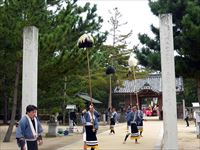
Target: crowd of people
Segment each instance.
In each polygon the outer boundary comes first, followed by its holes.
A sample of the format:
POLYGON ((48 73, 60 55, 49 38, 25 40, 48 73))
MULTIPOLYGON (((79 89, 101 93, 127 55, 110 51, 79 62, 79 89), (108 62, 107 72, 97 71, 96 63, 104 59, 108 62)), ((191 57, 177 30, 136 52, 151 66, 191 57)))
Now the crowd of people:
MULTIPOLYGON (((37 116, 37 107, 33 105, 28 105, 26 108, 26 115, 22 117, 20 121, 16 130, 16 135, 17 143, 21 150, 38 150, 38 145, 40 145, 43 143, 42 138, 42 134, 43 130, 40 122, 37 116)), ((93 103, 91 103, 85 107, 87 108, 83 110, 81 114, 81 121, 83 125, 83 140, 84 144, 83 149, 85 150, 89 149, 94 150, 98 149, 98 145, 97 134, 96 136, 99 126, 99 119, 100 115, 94 107, 93 103)), ((127 133, 125 136, 123 143, 125 144, 126 141, 129 136, 137 143, 139 138, 142 137, 143 125, 143 112, 136 107, 137 106, 131 107, 129 106, 125 114, 125 116, 127 123, 127 133)), ((118 115, 115 108, 109 108, 108 111, 108 120, 110 127, 110 133, 108 134, 115 134, 115 126, 118 121, 118 115)), ((73 117, 75 115, 70 114, 70 117, 73 117)))

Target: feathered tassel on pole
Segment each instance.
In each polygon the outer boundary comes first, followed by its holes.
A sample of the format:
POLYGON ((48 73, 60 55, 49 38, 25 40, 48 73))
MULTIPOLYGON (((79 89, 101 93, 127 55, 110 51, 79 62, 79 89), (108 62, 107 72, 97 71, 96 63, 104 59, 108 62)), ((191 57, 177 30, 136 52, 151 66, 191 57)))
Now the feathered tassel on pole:
POLYGON ((108 108, 111 108, 112 106, 112 90, 111 79, 111 75, 115 73, 115 71, 114 67, 110 66, 108 66, 106 70, 106 74, 109 75, 110 79, 110 90, 109 95, 108 108))
POLYGON ((89 34, 83 34, 78 40, 77 44, 79 48, 88 48, 93 47, 94 41, 93 37, 89 34))
POLYGON ((130 67, 134 67, 137 66, 138 62, 138 60, 134 57, 136 57, 135 54, 131 54, 133 55, 130 55, 128 62, 128 64, 130 67))
POLYGON ((108 75, 116 73, 115 72, 115 71, 114 67, 110 66, 108 66, 106 70, 106 74, 108 75))
POLYGON ((139 109, 139 103, 138 94, 136 90, 136 82, 135 69, 136 65, 137 67, 138 61, 135 57, 136 57, 135 54, 131 54, 133 55, 130 55, 128 62, 129 67, 130 65, 131 71, 133 68, 134 82, 134 90, 136 94, 136 98, 137 104, 136 104, 139 109))
MULTIPOLYGON (((91 77, 90 73, 90 69, 89 56, 89 52, 87 51, 90 51, 86 48, 90 48, 93 47, 94 41, 93 37, 89 34, 83 34, 78 40, 77 44, 79 48, 83 48, 86 49, 87 53, 87 56, 88 70, 89 86, 90 94, 90 101, 92 106, 93 106, 92 93, 91 77)), ((94 129, 94 123, 93 119, 94 120, 93 116, 92 114, 93 127, 94 129)))
POLYGON ((83 34, 78 40, 77 45, 79 48, 83 48, 87 50, 87 56, 88 70, 89 86, 90 93, 91 103, 92 105, 92 88, 91 81, 90 68, 89 57, 89 53, 87 48, 89 48, 93 47, 94 41, 93 37, 89 34, 83 34))

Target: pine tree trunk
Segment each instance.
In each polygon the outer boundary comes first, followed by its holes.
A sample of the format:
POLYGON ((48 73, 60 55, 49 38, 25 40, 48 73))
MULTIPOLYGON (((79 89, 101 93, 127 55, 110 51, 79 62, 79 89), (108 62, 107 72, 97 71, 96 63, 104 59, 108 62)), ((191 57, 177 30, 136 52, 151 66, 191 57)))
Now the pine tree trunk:
POLYGON ((4 104, 4 114, 3 123, 6 124, 8 123, 8 100, 5 94, 5 90, 3 94, 4 104))
POLYGON ((3 123, 6 124, 8 123, 8 99, 6 95, 6 89, 5 91, 6 87, 6 79, 5 75, 4 75, 2 83, 2 93, 3 103, 4 107, 3 105, 3 110, 4 114, 3 123))
POLYGON ((15 118, 16 114, 17 102, 18 88, 19 84, 20 72, 20 61, 17 61, 16 68, 16 75, 15 80, 14 91, 13 102, 12 111, 11 120, 9 126, 9 127, 4 138, 3 142, 9 142, 10 140, 10 139, 14 125, 15 125, 15 118))
POLYGON ((200 104, 200 78, 198 78, 197 81, 197 93, 198 101, 200 104))

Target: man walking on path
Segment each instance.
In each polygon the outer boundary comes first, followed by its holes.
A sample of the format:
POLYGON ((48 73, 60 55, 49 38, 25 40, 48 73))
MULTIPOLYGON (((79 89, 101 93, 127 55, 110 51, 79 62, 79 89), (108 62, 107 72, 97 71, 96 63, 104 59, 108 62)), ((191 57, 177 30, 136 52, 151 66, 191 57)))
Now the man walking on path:
POLYGON ((131 106, 129 105, 125 114, 125 118, 127 123, 127 132, 128 130, 128 126, 130 126, 130 122, 128 122, 128 115, 131 111, 131 106))
POLYGON ((98 147, 98 141, 96 135, 98 128, 99 124, 98 126, 98 118, 99 114, 98 113, 94 108, 93 104, 91 104, 90 103, 89 108, 88 108, 82 112, 82 117, 83 125, 85 129, 84 133, 83 134, 84 146, 84 150, 87 150, 87 148, 91 148, 91 150, 97 149, 98 147))
POLYGON ((144 121, 143 116, 143 112, 141 110, 137 109, 136 113, 137 117, 136 116, 137 120, 136 118, 137 127, 140 133, 141 138, 142 137, 143 127, 143 119, 144 121))
POLYGON ((137 109, 135 105, 132 109, 132 112, 129 113, 127 117, 127 121, 131 123, 130 124, 129 127, 128 132, 125 137, 123 144, 125 144, 127 139, 129 136, 130 135, 131 135, 131 139, 134 139, 136 144, 138 144, 138 140, 140 137, 139 132, 137 126, 137 122, 136 122, 138 117, 137 113, 137 109))
POLYGON ((115 134, 115 132, 114 128, 115 124, 117 121, 117 113, 115 109, 116 108, 112 108, 112 110, 110 122, 110 134, 113 134, 111 133, 115 134))
POLYGON ((187 109, 185 109, 185 115, 186 127, 189 127, 189 123, 188 118, 189 120, 189 110, 187 109))
POLYGON ((38 150, 38 144, 40 145, 43 143, 41 134, 43 131, 41 124, 36 115, 37 111, 37 107, 33 105, 28 105, 26 108, 26 115, 22 117, 17 128, 16 129, 16 137, 18 145, 21 149, 22 150, 38 150))

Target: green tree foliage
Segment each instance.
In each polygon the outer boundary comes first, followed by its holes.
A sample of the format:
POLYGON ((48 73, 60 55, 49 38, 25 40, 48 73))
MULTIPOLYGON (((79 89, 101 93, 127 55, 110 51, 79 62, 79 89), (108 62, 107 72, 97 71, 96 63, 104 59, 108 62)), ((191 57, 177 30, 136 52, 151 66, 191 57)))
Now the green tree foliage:
MULTIPOLYGON (((95 46, 89 50, 90 56, 90 60, 91 68, 95 68, 98 62, 95 58, 99 57, 98 56, 97 50, 101 44, 105 41, 106 33, 97 32, 101 28, 102 18, 96 15, 97 6, 95 5, 91 7, 89 3, 86 3, 84 7, 78 6, 75 2, 67 1, 66 7, 62 9, 52 22, 53 25, 51 33, 47 33, 42 37, 41 44, 40 67, 40 77, 39 81, 40 93, 40 98, 47 103, 42 104, 46 104, 49 103, 49 97, 53 102, 56 97, 63 97, 63 93, 66 92, 68 96, 72 98, 78 92, 87 92, 89 88, 88 89, 88 84, 86 51, 83 49, 78 49, 77 45, 77 41, 80 36, 86 32, 90 33, 94 36, 95 40, 95 46), (64 77, 67 77, 67 83, 66 91, 63 91, 64 85, 64 77)), ((98 66, 96 69, 92 70, 92 74, 98 70, 98 66)), ((44 107, 46 105, 41 105, 44 107)))
POLYGON ((122 15, 118 8, 113 8, 113 9, 109 11, 110 17, 110 18, 108 21, 111 26, 109 33, 112 38, 112 45, 107 45, 103 48, 105 48, 105 52, 110 53, 107 61, 106 60, 107 65, 112 65, 116 70, 115 76, 114 79, 115 83, 113 87, 115 87, 116 83, 116 80, 123 80, 126 75, 128 71, 128 60, 129 56, 133 49, 129 49, 128 46, 128 40, 131 36, 132 34, 132 30, 131 30, 127 33, 122 33, 122 28, 126 26, 128 22, 124 22, 121 20, 123 16, 122 15))
MULTIPOLYGON (((150 0, 149 5, 154 15, 158 16, 163 13, 171 13, 173 17, 173 21, 174 49, 177 53, 175 57, 176 69, 176 75, 178 76, 180 75, 186 78, 191 78, 196 79, 198 84, 200 84, 200 44, 200 39, 199 35, 200 31, 200 4, 198 0, 165 0, 167 1, 160 0, 156 1, 150 0)), ((160 47, 159 34, 159 30, 151 24, 151 31, 155 34, 155 38, 152 39, 145 34, 139 34, 139 39, 143 47, 141 48, 135 47, 137 53, 137 57, 142 65, 154 70, 161 70, 160 63, 160 47)), ((198 85, 197 88, 199 100, 200 102, 200 85, 198 85)))
POLYGON ((195 102, 197 99, 197 95, 196 91, 197 87, 196 80, 192 79, 185 79, 184 82, 184 97, 183 97, 186 101, 186 106, 192 106, 192 102, 195 102))
MULTIPOLYGON (((101 26, 103 19, 96 14, 97 7, 96 5, 92 6, 87 2, 83 7, 76 5, 77 0, 46 0, 48 1, 34 0, 30 1, 26 0, 17 1, 13 0, 5 0, 0 2, 0 63, 1 71, 0 69, 1 101, 5 98, 5 102, 12 104, 15 76, 16 71, 15 64, 18 60, 22 61, 22 51, 23 41, 22 37, 23 33, 23 28, 26 26, 36 26, 39 30, 39 55, 38 88, 38 102, 39 108, 59 107, 62 103, 64 94, 66 92, 68 96, 68 100, 72 101, 74 94, 80 91, 84 91, 87 92, 87 75, 86 52, 82 49, 78 49, 76 44, 78 39, 83 33, 88 32, 94 36, 95 40, 95 47, 90 50, 90 58, 91 62, 95 62, 94 67, 99 61, 94 60, 94 58, 98 58, 97 49, 106 40, 106 33, 98 32, 101 26), (67 77, 67 86, 66 91, 63 90, 64 88, 64 78, 67 77)), ((21 88, 19 88, 19 93, 21 93, 21 88)), ((21 99, 21 94, 19 94, 19 98, 21 99)), ((95 68, 94 72, 99 68, 95 68)), ((21 77, 19 82, 21 84, 21 77)))
MULTIPOLYGON (((6 113, 11 107, 7 104, 12 104, 12 112, 10 124, 3 142, 9 142, 10 138, 15 121, 17 102, 18 98, 22 96, 18 93, 21 81, 20 74, 21 74, 22 50, 23 41, 22 40, 23 27, 25 26, 34 25, 38 27, 44 26, 44 23, 47 19, 44 8, 45 4, 44 1, 35 0, 30 2, 25 0, 23 1, 5 0, 0 2, 0 8, 0 54, 1 60, 0 64, 2 68, 0 72, 0 80, 2 84, 1 89, 1 93, 2 99, 4 103, 4 111, 8 116, 11 114, 6 113), (42 19, 44 22, 41 22, 42 19)), ((20 91, 21 94, 21 88, 20 91)))
MULTIPOLYGON (((108 59, 106 60, 105 61, 106 67, 109 66, 113 66, 115 69, 116 70, 114 76, 113 74, 111 79, 112 83, 112 88, 116 87, 116 84, 118 80, 122 80, 122 76, 123 76, 128 73, 127 66, 127 61, 131 50, 127 48, 128 42, 127 44, 127 39, 132 35, 132 31, 129 32, 125 34, 121 32, 122 27, 128 23, 126 22, 122 22, 121 19, 122 15, 118 9, 117 7, 109 11, 110 15, 110 20, 109 18, 108 22, 111 26, 109 33, 112 38, 112 45, 108 45, 104 46, 104 49, 107 54, 110 57, 105 57, 108 59)), ((111 94, 110 92, 108 106, 108 108, 110 104, 112 107, 112 101, 111 94)), ((108 86, 109 84, 109 79, 108 81, 108 86)))
POLYGON ((122 34, 120 30, 120 26, 121 27, 127 24, 127 22, 123 22, 122 24, 121 19, 122 15, 116 6, 112 11, 109 11, 109 12, 111 16, 108 22, 109 22, 111 26, 110 33, 110 34, 113 38, 113 46, 120 45, 128 46, 127 45, 127 38, 129 38, 132 34, 132 30, 126 34, 122 34))
POLYGON ((110 32, 109 32, 112 37, 112 46, 109 46, 106 48, 110 49, 110 65, 112 65, 116 67, 125 66, 127 66, 127 60, 128 56, 131 51, 131 50, 127 48, 128 44, 127 40, 129 39, 132 34, 132 30, 125 34, 123 33, 121 33, 122 27, 126 25, 127 23, 128 22, 123 22, 121 21, 122 15, 118 9, 119 8, 113 8, 113 10, 108 12, 111 14, 109 21, 108 21, 111 26, 110 32))
MULTIPOLYGON (((44 29, 41 31, 44 31, 46 23, 48 26, 48 17, 47 17, 50 12, 47 11, 45 1, 36 0, 32 1, 22 0, 24 1, 5 0, 1 2, 0 8, 1 6, 0 11, 1 11, 0 16, 0 56, 1 58, 0 65, 2 68, 0 72, 0 76, 1 76, 0 80, 2 84, 1 89, 4 89, 2 90, 1 90, 3 97, 1 100, 4 100, 4 104, 12 104, 14 85, 16 70, 15 65, 18 61, 22 62, 22 50, 23 42, 22 37, 23 33, 23 29, 25 26, 34 25, 38 27, 39 28, 44 29)), ((4 109, 9 106, 5 105, 4 109)), ((21 78, 18 79, 21 81, 21 78)), ((21 94, 21 88, 19 91, 20 91, 21 94)), ((18 63, 21 64, 23 63, 18 63)), ((22 67, 21 65, 20 68, 22 67)))

